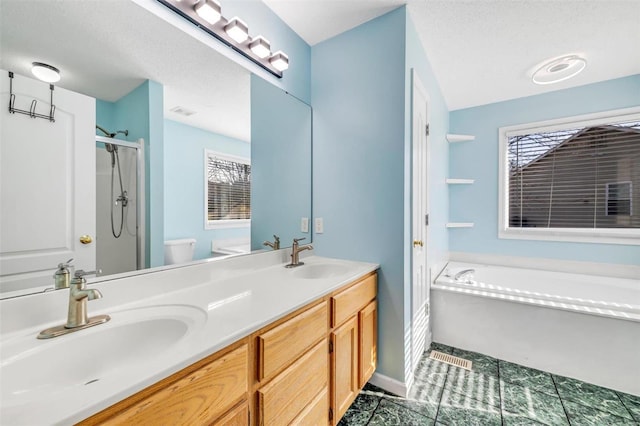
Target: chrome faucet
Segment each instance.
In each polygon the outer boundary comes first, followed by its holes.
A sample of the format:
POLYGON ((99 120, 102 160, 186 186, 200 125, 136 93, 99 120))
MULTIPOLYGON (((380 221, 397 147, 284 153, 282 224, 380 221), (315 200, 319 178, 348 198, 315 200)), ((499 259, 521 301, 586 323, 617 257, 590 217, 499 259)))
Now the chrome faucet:
POLYGON ((305 263, 299 261, 299 254, 301 251, 314 249, 311 245, 307 245, 300 247, 298 242, 306 239, 305 238, 293 239, 291 258, 291 263, 284 266, 287 268, 291 268, 303 265, 305 263))
POLYGON ((475 273, 475 269, 465 269, 455 274, 454 279, 456 281, 461 280, 462 278, 474 273, 475 273))
POLYGON ((82 270, 75 271, 74 277, 70 283, 69 303, 67 320, 66 324, 54 327, 44 330, 38 335, 38 339, 45 339, 59 336, 100 324, 104 323, 110 320, 109 315, 100 315, 92 318, 88 318, 87 311, 87 301, 102 298, 102 294, 98 289, 86 289, 86 280, 84 276, 97 273, 97 271, 86 272, 82 270))
POLYGON ((262 243, 264 244, 262 245, 271 247, 274 250, 279 250, 280 248, 280 240, 278 236, 277 235, 273 235, 274 239, 274 242, 266 241, 262 243))

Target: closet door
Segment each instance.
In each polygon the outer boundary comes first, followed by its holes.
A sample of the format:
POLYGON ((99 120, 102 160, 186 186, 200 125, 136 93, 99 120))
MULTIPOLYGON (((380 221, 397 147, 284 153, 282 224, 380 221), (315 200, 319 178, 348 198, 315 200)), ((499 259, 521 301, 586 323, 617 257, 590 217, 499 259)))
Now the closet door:
MULTIPOLYGON (((77 269, 95 270, 95 242, 82 244, 80 236, 87 235, 95 239, 95 99, 56 87, 52 95, 55 108, 55 122, 16 113, 12 115, 5 106, 0 111, 0 204, 2 208, 0 216, 0 291, 16 290, 24 287, 53 286, 53 275, 58 264, 72 258, 77 269)), ((29 111, 32 100, 37 100, 36 113, 48 115, 51 103, 49 84, 14 74, 13 87, 16 108, 29 111)), ((0 69, 0 104, 7 106, 9 102, 9 80, 7 71, 0 69)))

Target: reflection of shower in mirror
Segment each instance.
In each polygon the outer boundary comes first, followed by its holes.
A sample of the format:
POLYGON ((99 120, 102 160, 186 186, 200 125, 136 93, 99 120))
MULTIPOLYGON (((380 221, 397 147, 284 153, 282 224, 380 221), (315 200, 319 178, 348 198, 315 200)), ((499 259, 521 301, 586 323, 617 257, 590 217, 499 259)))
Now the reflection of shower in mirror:
POLYGON ((138 166, 138 144, 114 138, 120 133, 127 136, 128 130, 111 133, 99 126, 95 127, 108 137, 96 137, 96 265, 103 275, 132 271, 139 268, 138 251, 138 212, 137 193, 139 175, 138 166))

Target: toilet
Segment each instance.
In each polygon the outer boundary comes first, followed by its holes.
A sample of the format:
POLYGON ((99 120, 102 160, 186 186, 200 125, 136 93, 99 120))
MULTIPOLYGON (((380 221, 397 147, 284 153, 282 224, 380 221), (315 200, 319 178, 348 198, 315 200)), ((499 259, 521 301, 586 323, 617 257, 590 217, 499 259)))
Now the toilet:
POLYGON ((168 240, 164 242, 164 261, 165 265, 178 264, 192 261, 194 253, 196 241, 195 239, 180 239, 176 240, 168 240))

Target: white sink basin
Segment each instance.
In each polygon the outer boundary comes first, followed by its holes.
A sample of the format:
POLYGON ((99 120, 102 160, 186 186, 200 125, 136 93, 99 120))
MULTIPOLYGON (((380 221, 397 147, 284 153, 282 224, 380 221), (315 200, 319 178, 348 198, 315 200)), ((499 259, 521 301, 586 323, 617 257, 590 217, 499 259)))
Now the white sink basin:
POLYGON ((0 371, 2 400, 15 404, 34 400, 41 395, 64 392, 72 388, 89 386, 124 368, 130 368, 171 350, 189 334, 202 326, 207 321, 205 312, 195 307, 183 305, 164 305, 108 313, 112 319, 106 323, 48 340, 36 340, 36 334, 17 337, 4 344, 0 371))
POLYGON ((327 263, 320 264, 306 264, 298 267, 294 270, 294 274, 297 278, 308 279, 319 279, 336 277, 344 274, 348 272, 348 268, 343 265, 327 263))

